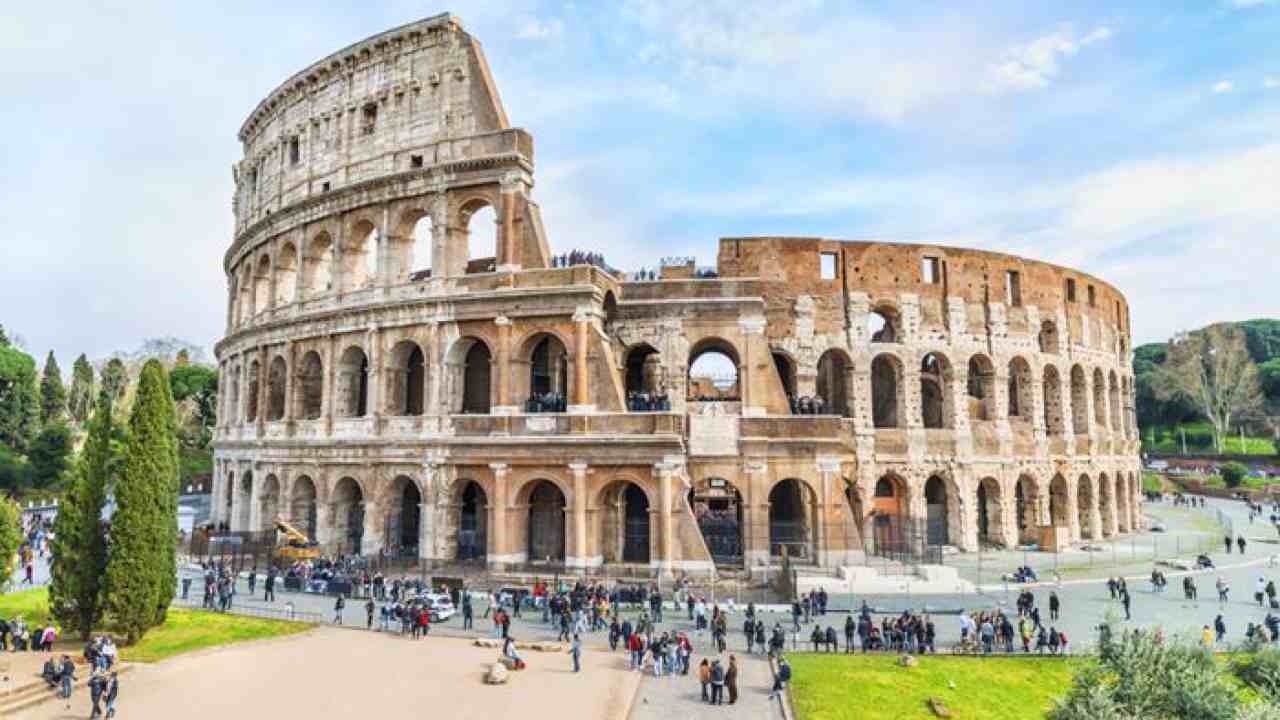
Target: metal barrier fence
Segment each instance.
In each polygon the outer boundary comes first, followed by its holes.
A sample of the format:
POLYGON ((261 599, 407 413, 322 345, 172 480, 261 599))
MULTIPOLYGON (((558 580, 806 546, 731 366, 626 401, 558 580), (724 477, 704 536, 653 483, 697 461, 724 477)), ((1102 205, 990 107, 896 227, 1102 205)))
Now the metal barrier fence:
MULTIPOLYGON (((236 615, 313 624, 320 624, 324 619, 320 613, 310 611, 296 610, 291 602, 286 601, 280 608, 243 605, 237 605, 234 600, 226 613, 236 615)), ((220 613, 224 611, 205 607, 202 602, 193 598, 185 599, 175 598, 171 606, 191 610, 215 613, 220 613)))

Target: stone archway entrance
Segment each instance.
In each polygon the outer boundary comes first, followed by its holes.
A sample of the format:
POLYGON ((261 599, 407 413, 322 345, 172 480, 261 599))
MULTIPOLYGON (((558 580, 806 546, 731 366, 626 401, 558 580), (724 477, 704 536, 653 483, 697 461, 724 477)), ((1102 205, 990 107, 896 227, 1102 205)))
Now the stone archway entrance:
POLYGON ((769 493, 769 536, 771 556, 779 557, 785 554, 790 557, 811 561, 815 559, 813 535, 814 512, 812 491, 800 479, 788 478, 777 483, 769 493))
POLYGON ((461 561, 482 561, 486 560, 487 540, 487 518, 488 504, 485 492, 479 484, 473 481, 467 481, 461 495, 461 504, 459 510, 459 521, 457 527, 457 541, 456 560, 461 561))
POLYGON ((624 481, 615 483, 606 488, 602 495, 602 520, 601 535, 603 561, 608 563, 649 564, 651 554, 650 511, 648 498, 642 489, 636 484, 624 481))
POLYGON ((540 480, 529 494, 527 537, 528 554, 530 561, 564 562, 566 546, 565 539, 565 517, 566 499, 562 491, 552 481, 540 480))
POLYGON ((359 485, 349 476, 340 480, 334 491, 333 511, 334 515, 333 536, 339 554, 357 555, 361 553, 364 528, 364 497, 359 485))
POLYGON ((1003 500, 1000 486, 994 478, 989 477, 983 479, 979 484, 976 496, 977 504, 977 519, 978 539, 980 543, 1003 546, 1005 542, 1003 528, 1003 516, 1002 512, 1003 500))
POLYGON ((717 565, 737 565, 743 563, 743 506, 740 492, 726 480, 719 478, 707 478, 688 491, 688 501, 710 555, 717 565))
POLYGON ((1019 534, 1019 543, 1036 543, 1039 539, 1039 518, 1040 496, 1039 488, 1034 479, 1028 475, 1021 475, 1015 487, 1015 504, 1019 534))
POLYGON ((951 541, 948 525, 948 501, 946 484, 942 478, 935 475, 928 479, 925 486, 926 512, 926 536, 928 545, 950 545, 951 541))
POLYGON ((905 482, 899 477, 892 475, 885 475, 877 481, 873 495, 871 512, 873 517, 871 532, 873 553, 881 555, 906 552, 909 548, 905 523, 905 511, 907 500, 907 490, 905 482))

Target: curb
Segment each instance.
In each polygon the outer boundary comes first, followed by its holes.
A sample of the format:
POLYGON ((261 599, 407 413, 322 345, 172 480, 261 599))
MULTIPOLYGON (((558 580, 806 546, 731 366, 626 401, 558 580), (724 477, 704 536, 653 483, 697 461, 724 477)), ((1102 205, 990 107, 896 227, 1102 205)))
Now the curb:
MULTIPOLYGON (((1188 570, 1178 570, 1166 573, 1166 577, 1179 577, 1212 574, 1249 568, 1268 563, 1272 560, 1269 556, 1242 563, 1219 566, 1210 569, 1188 570)), ((1107 583, 1107 578, 1085 578, 1057 583, 1046 581, 1032 583, 1010 584, 1010 589, 1016 588, 1023 589, 1054 589, 1058 587, 1086 585, 1091 584, 1103 584, 1107 583)), ((979 592, 1003 592, 1005 584, 1001 583, 994 585, 986 585, 976 586, 979 592)), ((1150 574, 1122 576, 1126 581, 1142 581, 1150 579, 1150 574)))
MULTIPOLYGON (((779 709, 784 720, 795 720, 795 713, 791 703, 790 694, 791 688, 789 684, 784 691, 778 695, 779 709)), ((768 660, 771 673, 776 679, 777 671, 776 660, 771 654, 768 660)))

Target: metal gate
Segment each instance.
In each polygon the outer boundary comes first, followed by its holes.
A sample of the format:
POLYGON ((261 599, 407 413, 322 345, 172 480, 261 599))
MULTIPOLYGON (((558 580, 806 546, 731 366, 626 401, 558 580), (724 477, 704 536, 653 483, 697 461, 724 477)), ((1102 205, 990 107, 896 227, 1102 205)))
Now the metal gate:
POLYGON ((459 561, 476 560, 484 560, 486 556, 486 536, 483 528, 465 529, 459 529, 458 536, 457 558, 459 561))
POLYGON ((699 528, 714 562, 721 564, 734 564, 742 562, 743 558, 740 527, 735 512, 724 515, 709 512, 702 515, 698 520, 699 528))
POLYGON ((949 545, 949 539, 945 504, 928 504, 927 509, 926 537, 929 545, 949 545))
POLYGON ((624 529, 623 562, 630 563, 648 563, 650 559, 650 538, 648 518, 628 518, 625 523, 624 529))

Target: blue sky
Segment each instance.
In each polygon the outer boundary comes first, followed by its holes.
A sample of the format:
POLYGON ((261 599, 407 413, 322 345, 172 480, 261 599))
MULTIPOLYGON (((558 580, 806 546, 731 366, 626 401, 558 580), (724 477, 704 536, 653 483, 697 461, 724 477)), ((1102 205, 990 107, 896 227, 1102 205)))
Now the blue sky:
POLYGON ((626 270, 653 264, 663 255, 692 255, 711 265, 720 235, 786 234, 951 244, 996 249, 1072 265, 1111 280, 1129 296, 1136 340, 1151 341, 1212 320, 1280 315, 1280 2, 1264 0, 1130 3, 892 3, 622 0, 608 3, 472 2, 452 6, 427 3, 157 3, 25 3, 0 9, 0 132, 0 200, 6 221, 0 265, 0 322, 37 354, 54 348, 65 368, 79 351, 96 358, 153 336, 177 335, 208 346, 223 333, 226 292, 220 257, 231 240, 231 164, 241 153, 234 133, 257 101, 293 72, 343 46, 392 26, 444 11, 454 12, 484 47, 511 121, 533 132, 537 145, 536 189, 554 249, 593 248, 626 270))

